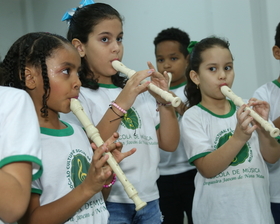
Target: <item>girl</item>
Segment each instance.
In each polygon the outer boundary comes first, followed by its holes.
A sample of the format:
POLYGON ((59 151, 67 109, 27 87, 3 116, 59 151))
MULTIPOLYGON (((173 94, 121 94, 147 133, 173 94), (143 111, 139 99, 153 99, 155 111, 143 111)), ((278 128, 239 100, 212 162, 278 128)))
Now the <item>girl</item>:
MULTIPOLYGON (((120 140, 123 144, 125 152, 132 146, 138 148, 135 154, 120 165, 127 177, 137 190, 141 200, 148 202, 145 208, 136 213, 134 205, 123 189, 123 187, 119 181, 113 186, 106 203, 110 214, 109 223, 161 223, 161 215, 158 202, 159 195, 156 182, 159 176, 158 166, 159 160, 159 147, 168 151, 174 151, 178 145, 179 137, 179 129, 174 108, 170 106, 158 96, 155 96, 159 104, 160 122, 159 129, 156 113, 155 102, 147 92, 143 93, 149 83, 139 85, 142 80, 151 76, 153 83, 163 89, 168 91, 168 73, 161 74, 154 71, 153 67, 149 62, 149 69, 137 73, 129 80, 119 75, 110 63, 114 60, 122 60, 123 50, 122 40, 123 36, 122 21, 119 13, 108 4, 96 3, 79 8, 75 11, 73 18, 69 18, 69 30, 67 36, 78 51, 82 59, 82 67, 79 74, 83 86, 81 90, 81 100, 86 112, 100 131, 101 136, 105 138, 117 130, 120 134, 120 140)), ((67 119, 71 119, 71 115, 67 115, 67 119)))
MULTIPOLYGON (((42 173, 41 153, 39 127, 37 119, 33 119, 36 115, 32 101, 25 91, 1 86, 0 89, 0 106, 0 144, 1 148, 0 153, 0 189, 1 193, 0 208, 0 223, 11 223, 17 221, 26 211, 30 198, 31 181, 40 177, 42 173)), ((0 72, 0 76, 4 73, 0 72)))
POLYGON ((231 87, 234 79, 233 59, 230 51, 228 42, 216 37, 211 37, 202 40, 195 45, 190 55, 187 71, 187 85, 185 89, 185 94, 188 100, 189 109, 184 113, 181 124, 183 132, 182 137, 191 164, 195 165, 199 171, 195 179, 195 191, 193 207, 193 219, 196 224, 242 223, 273 224, 269 201, 268 172, 265 162, 274 163, 279 159, 280 149, 276 139, 271 138, 268 132, 255 122, 245 107, 250 106, 267 121, 270 106, 267 102, 254 99, 250 99, 249 103, 238 108, 234 105, 232 101, 225 98, 220 89, 224 85, 231 87))
POLYGON ((103 189, 104 198, 109 192, 110 188, 102 189, 114 181, 114 176, 106 163, 108 156, 101 155, 108 150, 117 149, 112 152, 118 161, 133 153, 135 149, 122 154, 118 151, 121 147, 121 143, 112 143, 119 137, 115 133, 101 148, 94 147, 95 151, 94 155, 84 131, 79 127, 59 120, 58 112, 70 112, 70 98, 78 98, 80 85, 80 81, 77 75, 80 65, 80 58, 75 48, 63 37, 47 33, 29 33, 18 39, 12 46, 4 59, 3 64, 6 73, 5 83, 27 91, 33 100, 41 129, 44 173, 40 179, 32 183, 32 194, 28 210, 20 223, 53 223, 106 223, 109 215, 100 191, 103 189))

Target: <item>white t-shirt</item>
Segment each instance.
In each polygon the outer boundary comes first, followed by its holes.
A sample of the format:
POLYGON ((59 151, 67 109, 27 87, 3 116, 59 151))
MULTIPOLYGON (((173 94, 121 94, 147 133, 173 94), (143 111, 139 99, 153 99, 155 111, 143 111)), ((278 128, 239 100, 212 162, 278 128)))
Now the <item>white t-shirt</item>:
MULTIPOLYGON (((169 152, 162 150, 160 150, 160 161, 159 165, 160 175, 171 175, 178 174, 189 171, 190 170, 195 169, 195 167, 189 164, 187 156, 181 139, 180 138, 179 144, 175 152, 169 152)), ((185 103, 187 99, 186 98, 184 94, 184 90, 186 82, 185 82, 177 86, 171 87, 170 86, 170 90, 173 92, 185 103)), ((178 119, 179 123, 181 120, 181 115, 177 113, 176 112, 178 119)))
MULTIPOLYGON (((82 128, 75 125, 76 124, 71 125, 66 123, 67 128, 59 130, 53 129, 41 128, 41 132, 43 155, 43 161, 44 171, 42 176, 37 180, 32 182, 32 192, 40 194, 40 202, 41 206, 52 202, 62 197, 67 194, 80 184, 85 179, 89 167, 92 160, 93 152, 88 139, 82 128)), ((76 214, 65 223, 71 223, 90 224, 94 223, 103 224, 107 224, 109 215, 107 208, 103 199, 102 192, 95 195, 76 212, 76 214)))
MULTIPOLYGON (((128 179, 136 189, 140 198, 144 201, 148 202, 159 198, 158 188, 156 182, 159 176, 158 164, 160 159, 158 141, 156 131, 156 127, 158 124, 156 116, 156 104, 148 94, 148 92, 144 92, 138 96, 119 126, 118 131, 120 138, 117 140, 123 143, 122 153, 130 150, 135 147, 137 150, 134 154, 124 159, 119 165, 128 179)), ((90 90, 92 89, 82 87, 80 92, 79 99, 86 113, 95 126, 97 125, 108 109, 111 102, 116 99, 122 89, 112 84, 100 84, 99 90, 90 90)), ((111 202, 128 203, 134 203, 127 195, 121 183, 118 179, 113 186, 107 200, 111 202)), ((67 114, 61 114, 61 118, 67 121, 78 122, 72 112, 67 114)), ((118 109, 114 108, 115 112, 118 109)))
MULTIPOLYGON (((0 112, 0 144, 1 148, 0 153, 0 169, 6 165, 15 162, 26 161, 32 163, 32 179, 34 180, 40 177, 43 171, 41 157, 40 134, 39 125, 33 102, 29 96, 25 91, 14 88, 0 86, 0 103, 1 107, 0 112)), ((0 220, 0 224, 5 223, 0 220)))
MULTIPOLYGON (((249 141, 245 144, 231 164, 222 172, 215 177, 211 178, 205 178, 198 172, 195 178, 195 192, 193 204, 193 221, 197 224, 237 224, 246 224, 250 223, 259 224, 274 224, 270 208, 268 170, 260 151, 257 132, 254 131, 249 141)), ((225 115, 216 115, 199 104, 190 108, 184 113, 181 124, 182 128, 182 138, 191 164, 197 159, 205 156, 218 148, 226 142, 233 134, 237 124, 236 111, 236 107, 231 100, 231 111, 225 115)))
MULTIPOLYGON (((270 111, 269 118, 273 121, 280 116, 280 83, 276 80, 273 81, 265 84, 260 87, 254 92, 253 97, 262 100, 267 101, 270 105, 270 111)), ((270 197, 271 202, 276 203, 280 203, 280 160, 274 164, 267 164, 268 166, 270 178, 270 197)))

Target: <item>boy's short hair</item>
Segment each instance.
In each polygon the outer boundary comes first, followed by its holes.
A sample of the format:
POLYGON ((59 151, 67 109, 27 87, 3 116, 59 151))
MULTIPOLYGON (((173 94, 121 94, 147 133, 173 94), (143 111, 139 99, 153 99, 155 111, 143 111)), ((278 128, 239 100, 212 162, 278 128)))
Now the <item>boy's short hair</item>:
POLYGON ((155 50, 156 50, 158 44, 164 41, 176 41, 180 43, 180 51, 184 54, 185 58, 189 53, 187 49, 187 48, 190 43, 190 38, 188 34, 188 33, 185 32, 178 28, 170 27, 172 28, 169 28, 165 29, 158 33, 154 40, 155 50))
POLYGON ((280 24, 279 22, 276 28, 275 40, 275 44, 276 46, 280 47, 280 24))

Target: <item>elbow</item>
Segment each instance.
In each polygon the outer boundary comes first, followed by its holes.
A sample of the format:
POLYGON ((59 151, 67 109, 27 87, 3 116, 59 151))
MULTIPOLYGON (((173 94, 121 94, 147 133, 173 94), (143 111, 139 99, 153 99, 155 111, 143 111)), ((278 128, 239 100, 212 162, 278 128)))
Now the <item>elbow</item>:
POLYGON ((205 178, 212 178, 216 176, 218 174, 213 174, 210 172, 206 172, 208 171, 204 172, 199 170, 200 174, 205 178))
POLYGON ((22 218, 25 212, 25 209, 21 208, 21 209, 14 208, 10 211, 8 213, 7 211, 5 215, 4 213, 2 217, 1 215, 1 220, 2 220, 6 223, 13 223, 17 222, 20 218, 22 218))
POLYGON ((203 163, 204 157, 201 158, 194 161, 194 165, 195 165, 199 173, 205 178, 213 178, 217 176, 220 172, 220 170, 215 169, 211 168, 211 166, 206 165, 203 163))
POLYGON ((176 150, 178 146, 178 144, 172 144, 168 143, 170 144, 159 144, 159 148, 160 148, 165 151, 169 152, 173 152, 176 151, 176 150))
POLYGON ((279 159, 275 158, 271 158, 269 159, 264 159, 266 162, 273 165, 274 164, 280 159, 278 158, 279 159))

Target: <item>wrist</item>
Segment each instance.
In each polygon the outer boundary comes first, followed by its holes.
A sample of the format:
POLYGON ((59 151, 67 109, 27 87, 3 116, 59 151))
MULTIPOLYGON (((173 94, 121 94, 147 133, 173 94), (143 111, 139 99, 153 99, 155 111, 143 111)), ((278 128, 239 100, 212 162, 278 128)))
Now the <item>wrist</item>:
POLYGON ((156 111, 159 111, 159 107, 163 106, 164 107, 168 107, 172 105, 171 102, 163 103, 156 101, 157 107, 156 111))
POLYGON ((103 188, 109 188, 113 186, 115 184, 116 180, 116 175, 114 172, 113 177, 110 183, 106 184, 103 185, 103 188))

